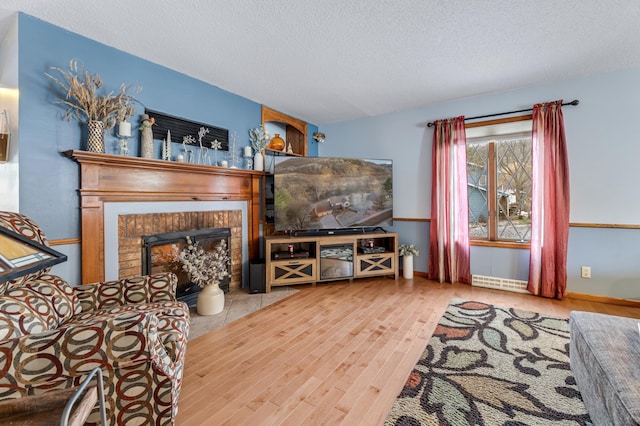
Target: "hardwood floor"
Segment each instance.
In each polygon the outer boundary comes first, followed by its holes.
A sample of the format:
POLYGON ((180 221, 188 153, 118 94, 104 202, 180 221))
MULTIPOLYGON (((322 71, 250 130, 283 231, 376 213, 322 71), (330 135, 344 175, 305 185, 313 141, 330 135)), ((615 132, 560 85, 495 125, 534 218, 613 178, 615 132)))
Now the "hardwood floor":
POLYGON ((640 309, 572 299, 560 301, 463 285, 439 284, 417 276, 412 280, 379 278, 296 287, 303 291, 193 340, 188 343, 183 387, 180 398, 177 425, 381 425, 452 297, 461 298, 565 317, 574 309, 640 318, 640 309))

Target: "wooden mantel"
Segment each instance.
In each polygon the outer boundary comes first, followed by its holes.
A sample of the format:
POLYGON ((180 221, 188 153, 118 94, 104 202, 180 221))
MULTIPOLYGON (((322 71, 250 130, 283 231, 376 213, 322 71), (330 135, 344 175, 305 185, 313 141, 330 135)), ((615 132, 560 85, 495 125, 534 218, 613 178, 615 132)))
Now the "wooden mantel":
POLYGON ((264 173, 241 169, 230 169, 218 167, 148 159, 73 150, 63 153, 80 164, 80 182, 82 277, 83 284, 105 280, 104 225, 104 202, 176 201, 248 201, 248 254, 250 259, 258 255, 260 247, 259 227, 260 223, 260 189, 264 173))

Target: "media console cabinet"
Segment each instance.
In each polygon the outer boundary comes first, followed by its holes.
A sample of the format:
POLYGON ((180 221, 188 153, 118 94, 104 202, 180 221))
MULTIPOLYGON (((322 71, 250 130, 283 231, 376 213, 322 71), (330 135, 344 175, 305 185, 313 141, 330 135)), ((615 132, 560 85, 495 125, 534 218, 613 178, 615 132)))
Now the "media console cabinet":
POLYGON ((266 293, 270 292, 272 287, 308 283, 312 283, 377 276, 394 276, 396 280, 399 274, 398 261, 398 238, 397 233, 374 232, 365 233, 337 235, 303 236, 274 235, 265 237, 266 293))

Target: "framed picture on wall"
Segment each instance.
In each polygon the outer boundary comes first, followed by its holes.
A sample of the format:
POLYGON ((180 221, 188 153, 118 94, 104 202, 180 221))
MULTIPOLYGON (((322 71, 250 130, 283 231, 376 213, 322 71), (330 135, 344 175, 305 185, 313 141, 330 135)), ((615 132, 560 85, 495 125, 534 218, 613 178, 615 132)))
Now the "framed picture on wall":
POLYGON ((6 282, 22 276, 63 262, 67 260, 67 256, 42 244, 16 233, 4 227, 0 226, 0 283, 6 282))

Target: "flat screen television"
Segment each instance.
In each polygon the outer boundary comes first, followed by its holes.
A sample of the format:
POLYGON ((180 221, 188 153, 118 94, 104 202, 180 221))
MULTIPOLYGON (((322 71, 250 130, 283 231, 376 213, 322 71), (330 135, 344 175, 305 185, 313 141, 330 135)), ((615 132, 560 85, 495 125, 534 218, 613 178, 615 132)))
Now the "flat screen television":
POLYGON ((392 160, 359 159, 318 157, 276 157, 274 167, 274 211, 276 231, 311 231, 348 230, 369 229, 393 225, 393 179, 392 160))

